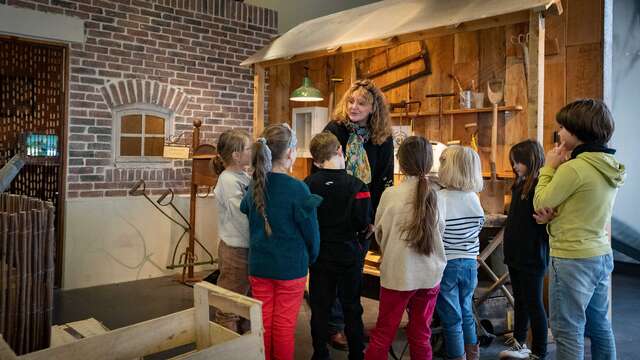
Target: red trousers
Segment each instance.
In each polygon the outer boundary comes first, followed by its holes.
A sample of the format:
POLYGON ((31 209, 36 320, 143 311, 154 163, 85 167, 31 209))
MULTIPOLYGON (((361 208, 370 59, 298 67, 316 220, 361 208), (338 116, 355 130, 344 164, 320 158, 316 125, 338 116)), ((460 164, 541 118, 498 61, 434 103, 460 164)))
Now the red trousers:
POLYGON ((262 301, 262 314, 264 330, 265 360, 275 359, 280 360, 285 359, 290 360, 294 359, 295 345, 295 333, 297 318, 302 301, 306 283, 306 277, 290 280, 277 280, 250 276, 252 296, 256 299, 262 301))
POLYGON ((398 291, 380 287, 379 311, 376 326, 371 332, 369 345, 366 350, 365 359, 370 360, 387 359, 389 350, 406 308, 409 318, 407 334, 411 359, 432 359, 432 350, 430 342, 431 330, 430 326, 439 291, 439 286, 429 289, 423 289, 408 291, 398 291))

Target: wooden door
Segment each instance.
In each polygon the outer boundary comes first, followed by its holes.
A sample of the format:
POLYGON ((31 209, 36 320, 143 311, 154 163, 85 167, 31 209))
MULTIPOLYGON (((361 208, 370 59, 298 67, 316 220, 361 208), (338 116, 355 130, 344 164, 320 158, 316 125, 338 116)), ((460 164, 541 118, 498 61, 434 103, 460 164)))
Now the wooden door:
POLYGON ((56 210, 56 230, 55 279, 56 286, 60 285, 62 270, 63 211, 65 182, 66 118, 66 70, 67 47, 27 41, 14 38, 0 37, 0 168, 18 152, 29 154, 27 162, 13 181, 8 192, 15 194, 25 195, 53 203, 56 210), (46 147, 46 151, 32 151, 37 146, 46 147))

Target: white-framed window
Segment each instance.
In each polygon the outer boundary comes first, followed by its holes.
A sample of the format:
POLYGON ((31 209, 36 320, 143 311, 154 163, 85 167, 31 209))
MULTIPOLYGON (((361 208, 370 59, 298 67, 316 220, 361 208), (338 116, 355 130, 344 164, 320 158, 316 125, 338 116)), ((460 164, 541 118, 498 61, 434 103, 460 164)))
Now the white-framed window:
POLYGON ((125 107, 114 111, 114 121, 113 146, 116 164, 136 165, 169 164, 170 160, 162 158, 165 138, 169 135, 173 125, 173 112, 157 106, 137 104, 125 107))

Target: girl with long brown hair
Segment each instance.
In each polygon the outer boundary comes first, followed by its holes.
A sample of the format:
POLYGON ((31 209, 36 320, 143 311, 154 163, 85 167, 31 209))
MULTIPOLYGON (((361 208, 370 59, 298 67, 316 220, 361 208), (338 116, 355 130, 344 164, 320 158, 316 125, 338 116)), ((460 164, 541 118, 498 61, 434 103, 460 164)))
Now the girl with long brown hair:
POLYGON ((511 348, 500 353, 500 358, 529 358, 531 354, 541 359, 547 356, 547 319, 543 299, 543 282, 549 260, 549 241, 545 224, 536 224, 533 200, 540 169, 544 164, 544 154, 542 146, 536 140, 526 140, 513 146, 508 154, 516 179, 512 188, 512 195, 504 235, 504 263, 508 266, 514 298, 514 311, 515 319, 513 336, 510 340, 511 348), (529 322, 532 330, 532 349, 527 348, 526 342, 529 322))
POLYGON ((294 359, 294 339, 297 317, 303 297, 309 265, 315 261, 319 251, 319 230, 316 209, 322 200, 319 196, 311 194, 306 184, 288 175, 290 169, 296 158, 296 137, 287 124, 268 126, 253 147, 252 164, 254 170, 252 184, 241 204, 241 211, 248 215, 250 232, 249 251, 249 271, 252 295, 263 303, 262 307, 265 351, 266 359, 294 359))
POLYGON ((435 190, 428 177, 433 161, 432 146, 425 137, 411 136, 402 143, 397 154, 401 170, 407 177, 405 181, 399 185, 389 188, 382 194, 375 221, 376 240, 379 244, 382 257, 380 283, 380 294, 379 313, 375 329, 371 333, 370 343, 365 355, 365 359, 387 359, 387 355, 401 319, 406 309, 409 315, 407 334, 409 341, 410 355, 411 359, 431 359, 432 353, 430 342, 430 325, 435 306, 442 274, 446 265, 446 261, 442 237, 444 229, 444 215, 435 190))

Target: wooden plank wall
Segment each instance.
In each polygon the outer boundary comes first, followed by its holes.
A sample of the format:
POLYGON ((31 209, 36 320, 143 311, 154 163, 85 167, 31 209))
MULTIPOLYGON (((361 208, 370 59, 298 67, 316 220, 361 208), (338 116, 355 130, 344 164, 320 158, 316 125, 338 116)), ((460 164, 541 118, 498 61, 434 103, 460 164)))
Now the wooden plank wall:
MULTIPOLYGON (((507 151, 516 143, 527 138, 527 81, 522 47, 516 42, 517 36, 528 32, 528 22, 472 32, 459 33, 425 40, 430 55, 432 74, 386 92, 388 101, 422 100, 421 112, 438 112, 438 99, 425 99, 426 94, 458 92, 456 83, 449 75, 456 75, 464 89, 470 89, 473 82, 479 91, 485 92, 484 106, 490 107, 486 94, 486 82, 495 79, 505 80, 503 105, 519 105, 524 108, 520 111, 500 112, 499 119, 497 167, 499 175, 506 177, 512 176, 507 151)), ((583 97, 602 98, 603 0, 563 0, 563 15, 546 17, 545 65, 544 142, 545 149, 552 147, 553 131, 557 128, 554 115, 567 102, 583 97)), ((381 69, 388 62, 392 63, 420 51, 420 42, 412 42, 386 49, 373 49, 315 59, 269 68, 270 98, 269 119, 273 122, 291 121, 291 109, 295 107, 327 106, 331 87, 329 79, 333 76, 343 77, 344 82, 336 84, 334 97, 336 104, 348 86, 353 73, 353 62, 368 58, 361 69, 366 72, 381 69), (289 93, 302 82, 305 65, 310 68, 309 74, 315 85, 325 96, 325 100, 317 103, 304 103, 288 102, 289 93)), ((479 151, 483 162, 483 168, 487 173, 490 145, 491 113, 420 116, 414 120, 414 132, 442 142, 460 140, 462 144, 468 145, 475 128, 464 125, 477 123, 479 151)), ((422 63, 418 61, 373 79, 381 86, 423 70, 422 63)), ((442 99, 444 110, 459 108, 459 97, 442 99)), ((404 117, 394 117, 394 124, 409 124, 411 119, 404 117)))

